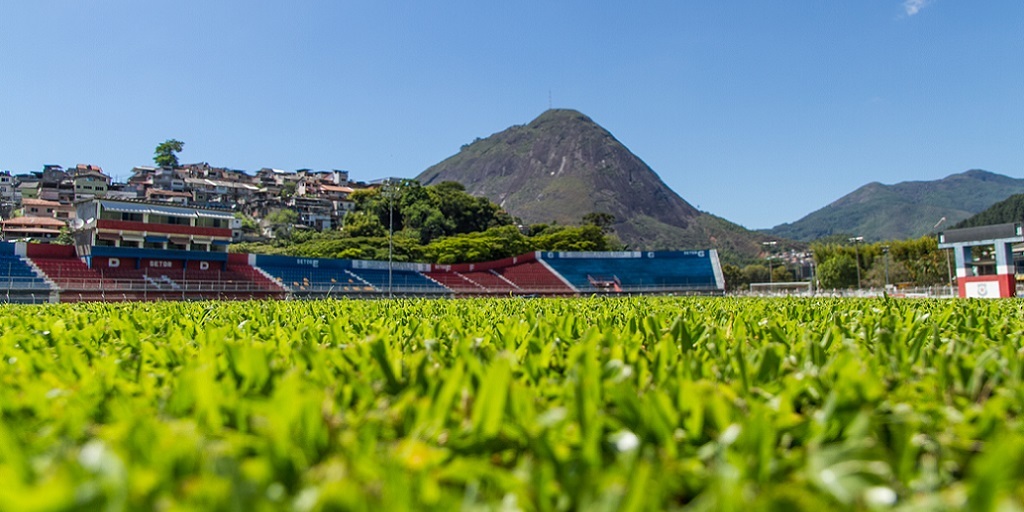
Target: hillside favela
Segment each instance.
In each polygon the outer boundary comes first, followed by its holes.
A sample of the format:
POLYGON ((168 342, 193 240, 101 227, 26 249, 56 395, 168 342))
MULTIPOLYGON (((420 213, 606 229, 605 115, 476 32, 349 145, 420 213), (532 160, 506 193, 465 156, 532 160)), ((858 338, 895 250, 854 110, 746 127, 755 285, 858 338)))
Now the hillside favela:
POLYGON ((1019 65, 1024 4, 1004 0, 975 4, 912 0, 846 4, 726 2, 704 5, 660 1, 634 5, 525 2, 516 5, 258 4, 185 0, 172 5, 14 4, 0 9, 0 313, 0 511, 156 510, 267 511, 661 511, 1024 511, 1024 131, 1019 65))

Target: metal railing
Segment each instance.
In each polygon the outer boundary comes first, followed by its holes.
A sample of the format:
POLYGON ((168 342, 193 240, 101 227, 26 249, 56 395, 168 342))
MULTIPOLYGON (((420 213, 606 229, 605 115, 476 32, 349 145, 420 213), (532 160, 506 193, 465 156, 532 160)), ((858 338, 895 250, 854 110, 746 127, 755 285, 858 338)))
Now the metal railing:
POLYGON ((944 284, 943 286, 899 288, 886 290, 881 288, 845 289, 816 289, 810 292, 803 290, 744 291, 730 292, 730 295, 758 297, 852 297, 858 297, 867 298, 887 296, 901 298, 953 298, 958 297, 957 289, 944 284))
POLYGON ((0 290, 4 289, 9 290, 51 290, 50 285, 43 279, 35 277, 0 276, 0 290))
MULTIPOLYGON (((620 287, 620 290, 592 288, 574 290, 564 285, 507 287, 499 288, 478 288, 462 287, 451 289, 438 286, 424 286, 394 285, 389 292, 398 295, 433 296, 535 296, 606 295, 610 296, 625 295, 664 295, 668 294, 691 295, 695 294, 706 295, 722 294, 722 290, 706 287, 678 286, 663 285, 620 287)), ((387 286, 309 284, 297 286, 286 286, 295 296, 330 295, 388 295, 389 291, 387 286)))
POLYGON ((515 296, 666 295, 721 294, 720 290, 705 287, 658 285, 621 287, 617 289, 585 288, 576 291, 564 285, 487 288, 447 288, 440 285, 418 285, 396 284, 390 287, 386 285, 341 283, 304 283, 297 286, 276 281, 265 282, 237 280, 177 279, 162 274, 128 278, 109 278, 57 276, 51 279, 58 289, 53 290, 48 283, 39 279, 14 277, 0 278, 0 294, 6 286, 8 297, 24 296, 31 291, 43 298, 55 290, 67 298, 82 300, 187 300, 199 298, 219 298, 222 294, 228 296, 262 296, 282 294, 297 298, 360 297, 385 297, 392 295, 426 297, 502 297, 515 296))
POLYGON ((104 291, 121 292, 125 291, 138 292, 183 292, 187 293, 208 292, 281 292, 279 288, 268 284, 264 285, 255 282, 230 280, 225 281, 205 280, 183 280, 163 279, 158 276, 152 276, 147 279, 131 279, 107 278, 103 279, 89 278, 75 278, 63 277, 53 279, 61 291, 104 291))

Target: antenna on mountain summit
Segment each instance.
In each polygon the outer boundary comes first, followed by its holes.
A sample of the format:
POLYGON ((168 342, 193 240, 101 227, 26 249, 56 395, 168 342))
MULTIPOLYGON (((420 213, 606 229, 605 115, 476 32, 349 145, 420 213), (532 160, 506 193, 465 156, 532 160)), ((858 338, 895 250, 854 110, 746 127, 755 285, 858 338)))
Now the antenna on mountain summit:
POLYGON ((553 109, 552 108, 552 96, 550 88, 549 90, 549 110, 553 109))

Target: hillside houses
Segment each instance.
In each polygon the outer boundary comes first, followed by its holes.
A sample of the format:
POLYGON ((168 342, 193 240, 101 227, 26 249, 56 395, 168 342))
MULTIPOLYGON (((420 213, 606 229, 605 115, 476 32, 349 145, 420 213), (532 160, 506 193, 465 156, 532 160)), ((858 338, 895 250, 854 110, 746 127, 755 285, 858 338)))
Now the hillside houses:
POLYGON ((57 238, 69 220, 74 218, 74 200, 106 196, 111 188, 111 180, 100 167, 88 164, 80 164, 66 170, 61 165, 44 165, 42 171, 13 175, 7 170, 0 174, 0 217, 2 224, 0 235, 4 240, 19 240, 48 241, 57 238))
MULTIPOLYGON (((347 170, 315 171, 307 169, 292 171, 264 168, 251 175, 244 171, 211 166, 204 162, 173 168, 142 166, 133 168, 130 176, 125 183, 115 183, 97 165, 81 164, 66 170, 58 165, 45 165, 42 171, 14 175, 7 171, 0 173, 0 218, 10 221, 17 217, 47 217, 65 222, 72 216, 75 202, 97 198, 154 202, 196 207, 225 208, 259 220, 275 210, 288 209, 297 212, 300 224, 315 230, 339 229, 345 214, 355 207, 349 196, 353 191, 347 170)), ((16 222, 10 224, 11 230, 4 230, 3 239, 28 238, 43 242, 53 238, 61 226, 52 222, 44 222, 46 231, 39 231, 40 237, 25 236, 42 227, 16 222)))
POLYGON ((260 169, 254 176, 242 171, 213 167, 206 163, 196 163, 173 169, 146 167, 136 167, 127 183, 143 197, 153 200, 163 200, 199 206, 211 206, 228 207, 258 220, 278 209, 291 209, 299 214, 300 223, 316 230, 334 229, 340 227, 342 218, 355 205, 348 199, 353 190, 349 185, 348 171, 313 171, 305 169, 293 172, 267 168, 260 169))
POLYGON ((105 196, 111 184, 111 178, 102 172, 101 168, 90 165, 84 164, 80 164, 68 173, 73 189, 73 200, 101 197, 105 196))
POLYGON ((10 171, 0 171, 0 218, 5 218, 10 216, 11 211, 16 205, 16 194, 17 186, 15 180, 10 171))

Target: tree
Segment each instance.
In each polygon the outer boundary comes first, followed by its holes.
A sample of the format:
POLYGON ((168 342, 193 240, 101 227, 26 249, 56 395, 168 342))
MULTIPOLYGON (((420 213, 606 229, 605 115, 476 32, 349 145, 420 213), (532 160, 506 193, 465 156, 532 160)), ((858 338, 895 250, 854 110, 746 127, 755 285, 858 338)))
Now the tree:
POLYGON ((527 252, 532 249, 530 243, 514 226, 501 226, 489 229, 485 231, 442 238, 431 242, 424 250, 427 257, 432 261, 443 264, 454 263, 489 261, 513 256, 527 252))
POLYGON ((154 160, 158 166, 168 168, 176 168, 179 164, 176 153, 181 152, 185 143, 172 138, 156 146, 154 160))
POLYGON ((725 287, 726 291, 735 291, 745 289, 749 286, 749 282, 744 275, 743 271, 738 266, 730 264, 721 265, 725 283, 725 287))
POLYGON ((454 222, 443 215, 440 210, 433 206, 428 202, 416 202, 402 208, 402 217, 404 221, 404 228, 415 231, 421 244, 425 245, 436 239, 453 232, 454 228, 454 222))
POLYGON ((890 255, 894 261, 902 263, 908 272, 912 281, 917 285, 924 286, 936 284, 944 284, 948 282, 949 264, 949 257, 944 250, 938 249, 936 238, 929 236, 920 237, 922 238, 892 242, 890 248, 890 255))
POLYGON ((290 238, 293 225, 299 221, 299 214, 293 210, 287 209, 280 209, 272 212, 264 218, 265 222, 269 224, 275 237, 281 239, 286 239, 290 238))
POLYGON ((235 212, 233 216, 241 221, 241 231, 247 234, 257 235, 260 233, 259 224, 253 218, 248 216, 241 212, 235 212))
POLYGON ((611 249, 608 239, 600 227, 591 224, 577 227, 562 227, 556 230, 550 229, 543 233, 530 238, 535 250, 550 251, 606 251, 611 249))
POLYGON ((759 283, 768 282, 770 278, 769 270, 766 266, 758 264, 752 264, 744 267, 742 271, 746 283, 759 283))
MULTIPOLYGON (((886 284, 886 270, 884 260, 878 261, 871 267, 861 275, 864 287, 881 288, 886 284)), ((913 279, 906 265, 902 262, 890 259, 888 266, 888 284, 895 285, 913 283, 913 279)))
POLYGON ((348 236, 355 237, 382 237, 386 235, 386 229, 377 217, 367 212, 359 211, 353 211, 346 214, 343 220, 343 230, 348 236))
POLYGON ((773 268, 771 274, 771 281, 776 282, 793 282, 793 275, 784 265, 780 265, 773 268))
POLYGON ((498 206, 484 197, 475 197, 467 193, 464 186, 459 183, 447 181, 427 187, 431 202, 442 214, 454 224, 454 231, 447 234, 456 234, 480 232, 493 227, 511 225, 512 221, 511 217, 498 206))
POLYGON ((51 243, 58 245, 74 245, 74 238, 70 231, 67 227, 61 227, 59 236, 51 243))
POLYGON ((818 267, 818 278, 823 288, 846 288, 854 286, 857 281, 857 269, 855 259, 848 254, 842 253, 824 261, 818 267))
POLYGON ((282 199, 289 199, 293 197, 295 193, 297 186, 295 182, 290 181, 283 184, 281 190, 280 195, 282 199))
POLYGON ((593 225, 599 227, 603 233, 607 234, 611 232, 612 230, 611 226, 616 222, 616 217, 612 214, 601 212, 593 212, 586 214, 582 218, 583 225, 593 225))

